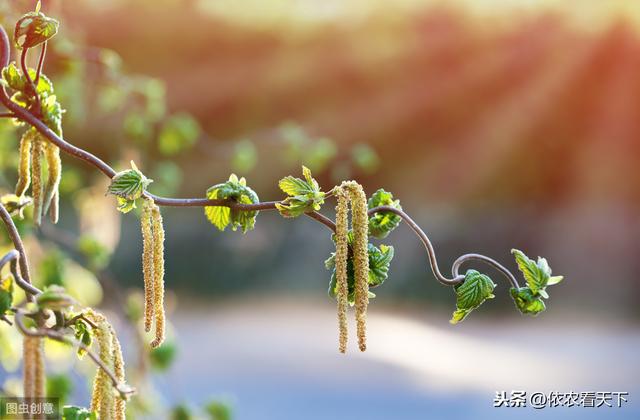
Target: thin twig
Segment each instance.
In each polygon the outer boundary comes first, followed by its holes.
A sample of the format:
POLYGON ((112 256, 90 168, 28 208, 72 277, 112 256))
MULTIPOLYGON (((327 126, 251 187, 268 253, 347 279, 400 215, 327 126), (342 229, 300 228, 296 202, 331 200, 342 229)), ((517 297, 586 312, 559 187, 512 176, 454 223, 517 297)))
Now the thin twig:
POLYGON ((42 70, 47 50, 47 43, 46 41, 42 43, 42 45, 37 68, 34 82, 37 87, 37 83, 38 84, 42 70))
POLYGON ((27 53, 29 48, 23 47, 22 52, 20 58, 20 64, 24 75, 27 81, 31 87, 35 98, 34 104, 35 108, 35 114, 40 116, 41 112, 41 105, 36 83, 34 83, 30 76, 26 62, 27 53))
MULTIPOLYGON (((21 278, 24 278, 27 284, 31 284, 31 280, 26 252, 22 241, 18 231, 9 213, 4 206, 0 202, 0 217, 4 223, 8 234, 12 242, 20 257, 19 260, 21 278)), ((28 292, 26 297, 30 300, 32 300, 32 293, 28 292)), ((28 291, 26 288, 25 291, 28 291)))
POLYGON ((64 343, 78 347, 84 351, 93 361, 101 369, 105 372, 110 379, 114 387, 120 394, 122 398, 127 398, 135 393, 135 389, 119 381, 115 375, 104 363, 97 354, 94 353, 91 349, 81 342, 58 331, 44 328, 31 329, 27 327, 24 322, 24 317, 28 315, 23 309, 17 309, 14 319, 18 328, 25 336, 36 337, 46 337, 64 343))
MULTIPOLYGON (((470 260, 477 260, 487 263, 502 272, 513 285, 517 288, 517 282, 512 274, 505 268, 493 259, 477 254, 467 254, 460 257, 453 266, 453 278, 449 279, 440 272, 433 246, 425 233, 416 222, 403 211, 390 206, 379 206, 368 211, 369 216, 381 211, 386 211, 394 213, 401 217, 409 226, 424 244, 433 274, 440 283, 446 285, 455 285, 461 283, 464 279, 464 275, 458 274, 459 266, 464 262, 470 260)), ((65 152, 94 166, 110 178, 116 174, 115 170, 99 158, 92 154, 67 142, 51 130, 39 119, 29 111, 12 102, 6 93, 3 86, 0 86, 0 101, 21 120, 26 122, 35 128, 46 138, 65 152)), ((143 195, 154 200, 157 205, 164 206, 184 207, 223 206, 243 211, 275 210, 278 202, 274 201, 251 204, 243 204, 228 200, 197 198, 168 198, 155 195, 145 191, 143 195)), ((4 28, 0 26, 0 64, 4 66, 8 64, 8 56, 9 42, 4 28)), ((304 214, 323 224, 335 232, 335 223, 323 215, 317 212, 310 212, 304 214)))

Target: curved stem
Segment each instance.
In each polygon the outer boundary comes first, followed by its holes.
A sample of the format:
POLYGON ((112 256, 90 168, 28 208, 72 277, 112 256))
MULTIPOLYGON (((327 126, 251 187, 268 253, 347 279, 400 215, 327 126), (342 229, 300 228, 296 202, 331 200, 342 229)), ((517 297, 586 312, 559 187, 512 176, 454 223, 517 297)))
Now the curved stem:
POLYGON ((493 259, 484 255, 471 253, 460 256, 452 265, 452 273, 454 277, 459 276, 459 269, 462 264, 468 261, 474 260, 483 262, 489 265, 494 268, 506 277, 511 284, 516 289, 520 287, 515 277, 509 270, 499 263, 493 259))
POLYGON ((15 260, 19 257, 19 253, 14 249, 15 250, 11 250, 1 258, 0 259, 0 270, 8 263, 15 260))
POLYGON ((368 215, 370 216, 380 211, 384 211, 391 212, 401 217, 406 224, 410 227, 419 238, 425 247, 429 260, 432 271, 437 280, 442 284, 452 286, 460 283, 464 280, 464 276, 456 275, 451 279, 448 278, 440 272, 433 245, 425 233, 415 221, 407 214, 401 210, 391 206, 381 206, 369 210, 368 215))
POLYGON ((18 266, 18 262, 20 255, 17 250, 13 249, 3 256, 0 260, 0 270, 8 263, 10 263, 10 270, 13 276, 16 283, 20 287, 28 294, 35 295, 42 293, 39 289, 31 284, 26 282, 21 276, 19 272, 18 266))
MULTIPOLYGON (((491 258, 476 254, 469 254, 461 256, 453 265, 453 278, 448 278, 441 273, 436 259, 434 247, 425 233, 415 221, 403 211, 390 206, 379 206, 368 211, 369 216, 383 210, 391 212, 401 217, 409 226, 419 238, 425 247, 433 274, 441 284, 452 286, 461 283, 464 279, 464 275, 460 275, 458 271, 461 264, 469 260, 478 260, 489 264, 504 274, 514 287, 519 287, 515 278, 507 269, 491 258)), ((94 166, 110 178, 116 174, 115 170, 99 158, 92 154, 67 142, 51 130, 38 118, 29 111, 12 102, 6 93, 3 86, 0 86, 0 101, 18 118, 34 127, 46 138, 65 152, 94 166)), ((277 201, 262 202, 253 204, 243 204, 228 200, 200 198, 170 198, 158 196, 145 191, 144 196, 153 199, 156 204, 160 206, 187 207, 222 206, 245 211, 275 210, 277 201)), ((0 65, 7 66, 9 57, 9 42, 4 28, 0 26, 0 65)), ((305 214, 335 232, 335 223, 325 216, 317 212, 310 212, 305 214)))
MULTIPOLYGON (((13 244, 15 249, 19 254, 19 260, 21 277, 18 278, 24 278, 27 284, 31 284, 31 280, 27 256, 25 251, 24 246, 18 231, 9 213, 4 206, 0 202, 0 217, 4 223, 8 234, 13 244)), ((31 294, 27 292, 27 298, 31 300, 32 298, 31 294)))
POLYGON ((37 89, 36 83, 31 79, 26 62, 27 52, 28 54, 28 48, 24 47, 21 54, 20 59, 20 64, 24 75, 27 81, 32 88, 35 99, 34 103, 36 114, 39 115, 41 114, 41 107, 39 95, 37 89))
POLYGON ((47 50, 47 42, 45 41, 42 45, 38 63, 35 79, 34 81, 36 86, 38 84, 42 70, 47 50))

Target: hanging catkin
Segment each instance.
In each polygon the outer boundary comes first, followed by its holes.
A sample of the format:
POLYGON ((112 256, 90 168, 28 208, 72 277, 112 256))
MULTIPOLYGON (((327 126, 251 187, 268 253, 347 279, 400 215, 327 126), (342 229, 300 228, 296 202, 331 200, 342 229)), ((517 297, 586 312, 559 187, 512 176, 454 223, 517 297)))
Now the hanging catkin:
MULTIPOLYGON (((125 383, 125 376, 124 361, 122 355, 122 349, 116 334, 112 327, 110 326, 112 341, 114 373, 119 383, 125 383)), ((123 398, 118 397, 115 401, 115 406, 114 408, 115 412, 113 418, 115 420, 125 420, 126 402, 123 398)))
POLYGON ((42 193, 43 195, 42 180, 42 161, 43 147, 42 140, 37 137, 39 136, 34 136, 31 143, 31 157, 32 161, 31 174, 32 194, 34 206, 33 209, 34 219, 34 223, 39 226, 41 224, 43 209, 43 200, 42 193))
POLYGON ((346 192, 341 188, 336 188, 335 193, 337 199, 336 216, 336 228, 335 241, 336 245, 335 262, 335 267, 337 291, 337 302, 339 333, 339 351, 345 354, 348 337, 347 315, 348 299, 347 269, 348 249, 348 208, 349 198, 346 192))
POLYGON ((153 252, 154 268, 154 282, 153 293, 155 321, 155 338, 151 345, 154 348, 159 346, 163 343, 165 336, 165 322, 164 299, 164 243, 165 235, 163 226, 163 222, 159 207, 154 202, 152 210, 153 230, 153 236, 154 248, 153 252))
POLYGON ((50 217, 52 222, 57 224, 58 210, 58 192, 62 169, 60 155, 60 151, 58 147, 50 142, 46 142, 44 147, 45 149, 45 157, 47 162, 48 174, 47 182, 44 193, 44 205, 43 210, 46 214, 51 207, 50 217))
POLYGON ((53 144, 44 139, 42 135, 33 129, 29 129, 23 135, 20 142, 20 159, 18 167, 18 179, 15 190, 17 196, 22 197, 31 184, 34 207, 34 221, 37 226, 41 224, 42 216, 48 212, 53 223, 57 223, 59 210, 59 187, 62 169, 59 148, 53 144), (42 161, 43 156, 47 164, 47 184, 43 186, 42 161))
POLYGON ((144 328, 146 332, 150 332, 154 314, 154 296, 153 292, 154 278, 154 246, 152 222, 152 211, 153 201, 144 199, 143 202, 141 218, 141 226, 143 241, 143 249, 142 260, 144 283, 144 295, 145 299, 144 308, 144 328))
POLYGON ((346 310, 348 295, 348 276, 347 272, 348 248, 348 209, 350 204, 352 213, 351 224, 353 232, 353 241, 352 245, 354 273, 354 295, 356 314, 357 332, 360 351, 366 351, 366 313, 369 300, 369 286, 368 282, 369 272, 368 249, 368 221, 366 196, 361 186, 353 181, 344 181, 334 192, 337 198, 336 233, 336 252, 335 261, 338 307, 338 313, 340 332, 340 351, 345 353, 347 339, 346 310))
POLYGON ((151 344, 154 348, 160 346, 164 340, 165 336, 164 286, 164 240, 165 236, 162 217, 158 206, 150 199, 144 198, 141 220, 141 225, 143 240, 143 256, 142 254, 145 297, 144 320, 145 331, 149 332, 155 319, 155 337, 151 344))
POLYGON ((354 274, 355 280, 355 302, 358 340, 360 351, 366 351, 366 315, 369 298, 369 286, 368 282, 369 274, 368 245, 368 230, 367 199, 362 187, 354 182, 349 183, 349 190, 351 202, 352 214, 353 244, 354 274))
MULTIPOLYGON (((118 382, 125 383, 125 374, 121 346, 114 329, 104 316, 88 308, 83 314, 97 326, 93 331, 99 345, 99 356, 101 360, 108 368, 112 370, 118 382)), ((110 419, 119 420, 124 419, 125 414, 126 402, 118 395, 113 387, 109 377, 103 369, 99 368, 94 379, 90 410, 98 413, 100 419, 110 419)))
POLYGON ((37 339, 36 337, 24 336, 23 339, 23 392, 25 398, 34 398, 36 393, 35 385, 36 381, 35 377, 36 373, 37 339))
POLYGON ((28 129, 22 136, 20 141, 18 173, 18 179, 15 190, 15 194, 19 197, 22 197, 25 193, 29 186, 31 181, 31 147, 33 136, 33 131, 28 129))

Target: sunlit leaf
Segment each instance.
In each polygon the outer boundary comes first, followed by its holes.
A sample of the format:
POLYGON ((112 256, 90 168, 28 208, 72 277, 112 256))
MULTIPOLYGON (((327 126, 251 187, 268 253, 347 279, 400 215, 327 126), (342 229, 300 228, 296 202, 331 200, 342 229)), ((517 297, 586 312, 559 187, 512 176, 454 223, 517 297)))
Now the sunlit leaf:
POLYGON ((302 166, 304 180, 290 176, 285 177, 279 181, 279 188, 289 196, 280 203, 276 203, 276 207, 282 216, 287 217, 297 217, 307 212, 319 210, 324 201, 325 193, 321 191, 318 183, 312 176, 311 171, 306 167, 302 166))
POLYGON ((14 40, 16 47, 20 49, 25 48, 31 48, 48 40, 57 34, 59 23, 57 20, 48 17, 42 13, 38 12, 29 12, 21 17, 16 24, 14 34, 14 40))
MULTIPOLYGON (((388 236, 390 232, 394 230, 398 226, 401 221, 401 217, 390 211, 378 211, 369 217, 369 234, 379 239, 382 239, 388 236)), ((368 208, 371 209, 381 206, 390 206, 402 210, 399 200, 394 200, 392 194, 383 189, 379 189, 373 194, 368 201, 368 208)))
POLYGON ((132 169, 119 172, 112 177, 111 182, 107 190, 108 193, 115 195, 128 201, 134 201, 141 197, 148 186, 153 180, 147 178, 135 165, 133 161, 131 163, 132 169))
MULTIPOLYGON (((226 206, 205 206, 204 210, 207 219, 222 232, 229 224, 234 231, 241 227, 243 233, 253 229, 258 211, 245 211, 237 209, 232 209, 226 206)), ((231 174, 227 182, 215 185, 209 188, 206 193, 207 199, 216 199, 229 200, 237 203, 246 204, 254 204, 259 203, 259 199, 257 195, 251 188, 247 186, 245 178, 238 178, 235 174, 231 174)))
POLYGON ((489 277, 474 270, 468 270, 465 275, 463 282, 453 287, 456 293, 456 304, 457 308, 450 321, 453 325, 465 319, 468 314, 482 304, 486 300, 494 297, 492 292, 495 287, 494 283, 489 277))

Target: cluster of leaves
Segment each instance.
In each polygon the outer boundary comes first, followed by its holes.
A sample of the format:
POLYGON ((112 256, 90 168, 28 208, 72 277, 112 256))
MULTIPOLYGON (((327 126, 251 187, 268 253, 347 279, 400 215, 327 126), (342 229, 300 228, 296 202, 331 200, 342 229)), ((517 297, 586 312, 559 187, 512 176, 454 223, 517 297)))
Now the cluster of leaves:
POLYGON ((304 179, 288 176, 279 181, 279 187, 284 193, 288 195, 281 203, 277 203, 276 206, 282 216, 291 218, 296 217, 308 212, 320 210, 325 198, 325 193, 321 191, 318 183, 312 176, 311 172, 307 167, 303 166, 302 168, 304 179))
MULTIPOLYGON (((62 132, 62 116, 64 111, 58 101, 54 91, 53 84, 44 74, 40 74, 37 84, 35 84, 35 92, 33 86, 25 76, 18 68, 15 62, 12 62, 2 70, 2 78, 0 81, 4 86, 13 90, 12 101, 22 107, 33 110, 38 110, 41 115, 43 122, 53 131, 60 136, 62 132)), ((30 78, 33 82, 36 76, 36 70, 32 69, 28 69, 30 78)), ((15 121, 17 125, 22 125, 22 123, 15 121)))
MULTIPOLYGON (((369 234, 379 239, 384 239, 400 224, 401 218, 397 214, 387 211, 380 211, 372 215, 369 219, 369 234)), ((402 210, 399 200, 394 200, 392 193, 388 192, 383 189, 379 189, 368 199, 368 208, 371 209, 381 206, 390 206, 397 209, 402 210)))
MULTIPOLYGON (((207 219, 222 232, 229 224, 234 231, 241 227, 243 234, 254 228, 256 218, 259 211, 244 211, 224 206, 206 206, 204 210, 207 219)), ((242 204, 254 204, 259 203, 259 199, 254 190, 247 186, 245 177, 239 179, 235 174, 231 174, 227 182, 215 185, 209 188, 206 192, 206 197, 209 199, 227 200, 231 202, 242 204)))
MULTIPOLYGON (((542 298, 548 299, 549 295, 546 291, 546 286, 558 284, 564 276, 551 276, 552 272, 545 258, 539 257, 537 261, 530 259, 521 250, 513 249, 512 253, 515 257, 518 266, 528 285, 520 288, 511 287, 510 293, 518 309, 524 314, 535 316, 546 309, 542 298)), ((494 297, 493 292, 496 285, 488 276, 475 270, 468 270, 462 283, 455 286, 457 308, 450 322, 455 324, 465 319, 470 312, 478 307, 486 300, 494 297)))
POLYGON ((523 274, 526 281, 527 285, 518 289, 514 288, 510 288, 510 293, 513 298, 517 308, 524 314, 536 315, 546 309, 545 305, 542 298, 546 299, 550 298, 545 287, 557 284, 563 280, 563 276, 552 276, 552 271, 545 258, 540 257, 535 261, 529 258, 521 250, 513 249, 512 253, 515 257, 519 269, 523 274))
POLYGON ((118 210, 123 213, 127 213, 136 207, 136 202, 142 195, 148 186, 153 180, 146 177, 137 167, 133 161, 131 161, 132 168, 127 170, 122 171, 113 176, 107 192, 116 196, 118 201, 118 210))

